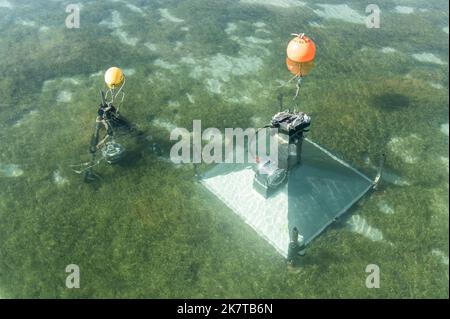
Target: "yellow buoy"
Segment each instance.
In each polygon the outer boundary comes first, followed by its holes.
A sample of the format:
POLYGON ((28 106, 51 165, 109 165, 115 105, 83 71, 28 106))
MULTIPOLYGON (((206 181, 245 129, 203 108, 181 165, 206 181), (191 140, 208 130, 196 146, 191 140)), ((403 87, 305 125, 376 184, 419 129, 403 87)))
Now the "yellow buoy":
POLYGON ((121 69, 117 67, 111 67, 106 71, 105 76, 105 82, 109 88, 113 88, 122 84, 124 80, 124 75, 121 69))

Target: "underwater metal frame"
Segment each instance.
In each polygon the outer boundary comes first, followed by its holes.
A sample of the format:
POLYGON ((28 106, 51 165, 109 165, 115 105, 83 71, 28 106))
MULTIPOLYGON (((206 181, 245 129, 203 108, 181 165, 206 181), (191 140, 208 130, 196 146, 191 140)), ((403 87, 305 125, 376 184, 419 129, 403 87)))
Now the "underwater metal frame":
POLYGON ((250 164, 218 164, 204 174, 201 182, 208 190, 216 196, 277 250, 282 256, 287 257, 292 228, 296 227, 305 244, 309 243, 366 194, 374 185, 374 181, 311 140, 304 139, 301 164, 288 171, 288 182, 282 186, 269 198, 265 198, 253 189, 253 179, 255 173, 250 164))

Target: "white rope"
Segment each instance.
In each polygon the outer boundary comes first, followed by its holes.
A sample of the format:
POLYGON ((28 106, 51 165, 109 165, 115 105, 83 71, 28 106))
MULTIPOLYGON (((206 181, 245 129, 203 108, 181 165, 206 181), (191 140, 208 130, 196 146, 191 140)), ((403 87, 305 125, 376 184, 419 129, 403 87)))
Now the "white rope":
POLYGON ((100 164, 103 159, 104 161, 104 158, 102 158, 93 163, 92 165, 91 162, 89 162, 84 163, 75 165, 70 165, 70 166, 75 173, 80 174, 81 174, 94 167, 100 164), (76 167, 85 166, 85 165, 90 165, 88 166, 87 166, 83 169, 79 170, 73 168, 76 167))
POLYGON ((296 92, 292 100, 294 101, 298 96, 299 92, 302 79, 301 75, 299 78, 298 76, 298 80, 296 86, 296 92))

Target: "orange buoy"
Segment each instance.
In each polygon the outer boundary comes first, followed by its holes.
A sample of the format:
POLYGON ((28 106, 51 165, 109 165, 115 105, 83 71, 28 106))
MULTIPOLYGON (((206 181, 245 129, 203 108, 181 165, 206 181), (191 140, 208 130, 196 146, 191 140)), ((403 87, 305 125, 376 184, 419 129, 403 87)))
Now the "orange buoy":
POLYGON ((302 33, 303 34, 296 35, 296 37, 290 41, 287 47, 287 55, 289 59, 295 62, 308 62, 314 60, 315 56, 316 48, 314 42, 310 38, 306 36, 302 33))
POLYGON ((293 75, 302 77, 308 75, 310 71, 314 68, 314 63, 313 61, 305 62, 295 62, 288 58, 286 58, 286 65, 288 69, 293 75))

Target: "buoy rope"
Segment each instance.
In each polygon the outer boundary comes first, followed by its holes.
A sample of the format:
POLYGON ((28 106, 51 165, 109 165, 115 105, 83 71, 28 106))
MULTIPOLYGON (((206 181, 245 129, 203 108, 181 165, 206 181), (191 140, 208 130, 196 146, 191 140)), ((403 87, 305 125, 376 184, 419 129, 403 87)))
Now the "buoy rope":
POLYGON ((301 75, 297 74, 299 75, 295 75, 287 81, 288 82, 282 84, 278 86, 278 88, 282 88, 289 84, 291 82, 295 79, 299 77, 301 75))
POLYGON ((115 88, 113 87, 111 88, 106 92, 105 99, 107 99, 109 93, 111 96, 111 100, 106 102, 109 104, 115 103, 114 102, 114 100, 118 97, 121 92, 122 94, 119 104, 116 107, 118 113, 121 106, 123 102, 125 97, 125 93, 123 90, 126 80, 125 76, 122 84, 117 92, 115 92, 115 88))
POLYGON ((278 86, 278 88, 282 88, 284 87, 295 79, 297 79, 296 88, 296 92, 292 100, 294 101, 297 97, 298 97, 301 84, 303 77, 300 75, 295 75, 295 76, 290 79, 290 80, 285 83, 278 86))
POLYGON ((301 39, 304 39, 304 33, 297 34, 295 33, 291 33, 292 36, 295 36, 301 39))
POLYGON ((298 80, 296 84, 296 90, 295 97, 294 95, 293 101, 298 97, 301 84, 302 80, 302 77, 300 76, 299 75, 298 80))
POLYGON ((125 76, 122 84, 117 93, 116 94, 116 98, 121 92, 122 94, 122 98, 118 106, 117 107, 117 112, 119 112, 119 109, 123 102, 124 101, 125 93, 123 90, 123 89, 125 85, 126 79, 125 76))

